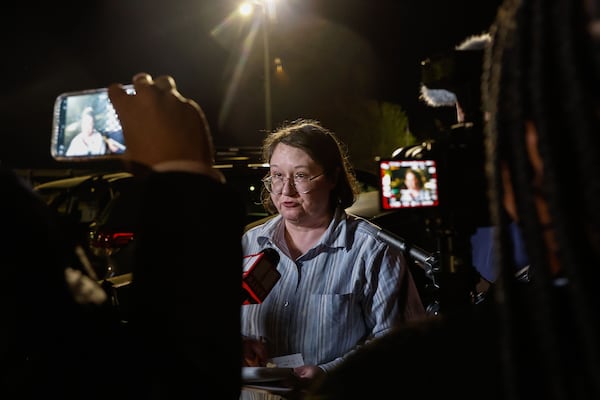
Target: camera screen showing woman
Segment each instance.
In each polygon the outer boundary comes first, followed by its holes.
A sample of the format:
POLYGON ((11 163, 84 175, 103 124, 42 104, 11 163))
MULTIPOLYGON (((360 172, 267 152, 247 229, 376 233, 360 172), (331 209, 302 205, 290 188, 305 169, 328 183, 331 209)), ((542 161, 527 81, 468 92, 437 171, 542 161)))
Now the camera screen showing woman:
POLYGON ((416 207, 430 207, 438 205, 436 164, 434 160, 384 160, 380 162, 381 188, 381 205, 383 209, 409 208, 416 207))

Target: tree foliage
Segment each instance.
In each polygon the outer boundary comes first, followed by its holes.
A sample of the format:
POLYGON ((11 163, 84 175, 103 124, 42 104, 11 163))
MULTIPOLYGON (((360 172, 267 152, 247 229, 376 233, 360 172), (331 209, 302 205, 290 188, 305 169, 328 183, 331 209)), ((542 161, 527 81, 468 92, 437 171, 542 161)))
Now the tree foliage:
POLYGON ((400 105, 382 101, 366 99, 352 102, 344 101, 337 104, 338 111, 336 115, 343 115, 343 119, 335 120, 335 133, 347 144, 352 163, 357 168, 370 170, 374 169, 376 157, 391 157, 392 152, 397 148, 416 143, 416 137, 410 132, 407 115, 400 105))

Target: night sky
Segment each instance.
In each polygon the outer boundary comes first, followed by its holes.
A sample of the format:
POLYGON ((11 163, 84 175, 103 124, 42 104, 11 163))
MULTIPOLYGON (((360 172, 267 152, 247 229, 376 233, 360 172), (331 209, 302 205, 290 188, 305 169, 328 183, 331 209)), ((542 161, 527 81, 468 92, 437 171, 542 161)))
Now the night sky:
MULTIPOLYGON (((54 100, 59 93, 107 86, 113 82, 129 83, 135 73, 143 71, 156 75, 169 74, 176 78, 181 93, 196 100, 204 109, 211 124, 216 146, 259 146, 265 133, 262 43, 260 35, 242 50, 251 24, 232 17, 240 1, 226 0, 92 0, 84 2, 44 2, 34 5, 14 5, 2 14, 2 62, 5 73, 1 98, 2 119, 0 161, 12 168, 60 168, 48 153, 54 100)), ((273 126, 298 117, 321 118, 321 109, 342 92, 399 104, 408 114, 414 128, 421 123, 423 106, 418 100, 420 61, 431 55, 451 49, 466 37, 484 32, 493 20, 499 0, 278 0, 277 19, 270 24, 270 51, 272 57, 280 57, 285 71, 284 79, 274 78, 272 82, 273 126)))

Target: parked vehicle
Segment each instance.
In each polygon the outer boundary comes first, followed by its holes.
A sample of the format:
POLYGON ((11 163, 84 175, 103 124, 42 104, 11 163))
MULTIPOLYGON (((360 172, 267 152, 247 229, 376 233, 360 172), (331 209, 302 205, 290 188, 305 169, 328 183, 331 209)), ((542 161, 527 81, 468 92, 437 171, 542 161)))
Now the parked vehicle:
MULTIPOLYGON (((64 219, 66 224, 73 226, 80 242, 85 245, 94 256, 103 256, 109 258, 111 268, 98 267, 98 277, 107 278, 129 272, 128 268, 118 265, 113 260, 122 249, 133 240, 136 202, 141 201, 137 188, 137 178, 127 171, 109 171, 53 180, 34 186, 34 190, 64 219)), ((254 162, 251 156, 241 156, 239 151, 221 152, 216 165, 223 173, 230 184, 236 188, 246 207, 247 223, 265 217, 267 213, 260 202, 261 179, 266 175, 268 169, 266 165, 254 162)), ((93 264, 103 264, 102 260, 94 260, 93 264)))

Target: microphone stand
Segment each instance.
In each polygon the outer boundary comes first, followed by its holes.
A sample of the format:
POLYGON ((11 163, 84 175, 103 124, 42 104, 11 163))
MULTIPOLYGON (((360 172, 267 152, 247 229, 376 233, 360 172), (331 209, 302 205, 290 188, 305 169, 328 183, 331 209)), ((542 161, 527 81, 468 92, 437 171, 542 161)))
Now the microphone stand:
POLYGON ((431 303, 426 306, 426 310, 428 314, 438 315, 440 308, 440 302, 437 298, 438 293, 440 288, 438 280, 438 276, 440 271, 439 253, 431 253, 417 246, 409 244, 405 239, 380 227, 375 225, 378 230, 377 237, 381 238, 391 246, 398 249, 413 259, 417 265, 423 269, 426 277, 431 280, 431 284, 425 287, 429 289, 433 289, 434 297, 431 303))
POLYGON ((445 314, 456 311, 471 308, 476 302, 476 284, 479 279, 479 274, 472 264, 471 253, 470 240, 469 236, 463 237, 453 230, 449 229, 440 229, 437 235, 437 245, 439 253, 442 255, 438 272, 439 291, 440 311, 445 314))
POLYGON ((425 276, 431 279, 434 293, 432 302, 426 306, 427 313, 435 315, 442 313, 448 313, 474 304, 475 286, 478 276, 473 266, 462 257, 457 256, 456 245, 461 243, 455 240, 455 234, 452 230, 444 229, 439 230, 437 236, 437 245, 438 249, 436 253, 429 252, 417 246, 409 244, 401 237, 377 226, 378 230, 377 236, 409 256, 424 270, 425 276))
POLYGON ((434 278, 434 273, 438 271, 439 267, 439 260, 436 254, 428 252, 417 246, 411 245, 404 240, 403 238, 384 229, 377 226, 378 232, 377 236, 385 241, 392 246, 407 254, 420 264, 420 266, 424 268, 427 276, 434 278))

